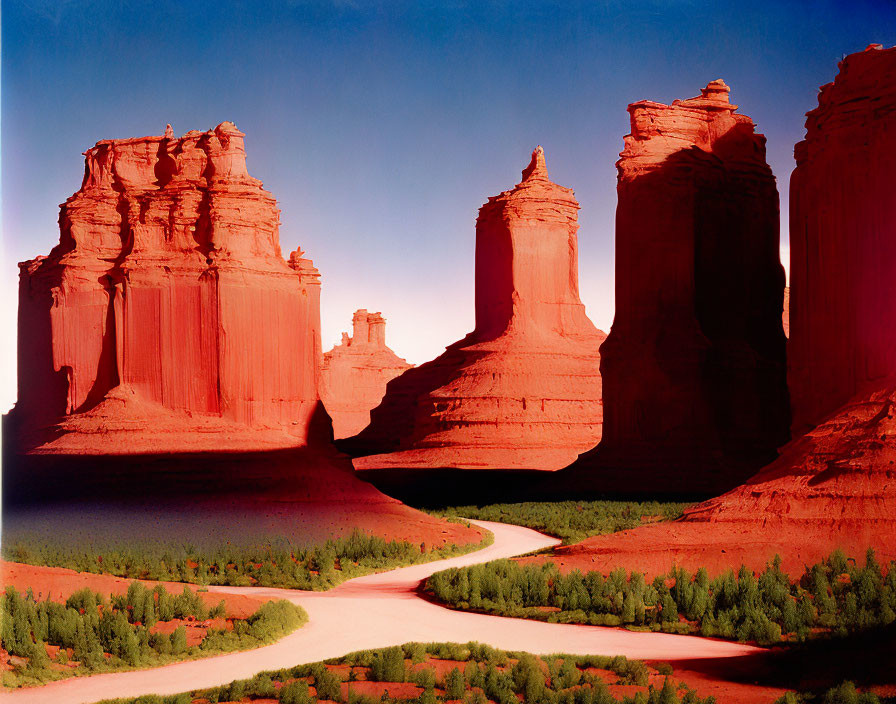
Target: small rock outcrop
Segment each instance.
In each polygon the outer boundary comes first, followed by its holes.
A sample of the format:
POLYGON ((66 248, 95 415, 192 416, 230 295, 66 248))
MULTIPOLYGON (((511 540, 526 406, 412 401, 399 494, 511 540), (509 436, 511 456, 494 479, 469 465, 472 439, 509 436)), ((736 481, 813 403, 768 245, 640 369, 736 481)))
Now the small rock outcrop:
POLYGON ((865 51, 845 57, 835 80, 821 88, 818 107, 807 114, 805 140, 795 146, 796 168, 791 178, 791 236, 792 334, 789 348, 790 386, 793 401, 795 433, 804 432, 853 397, 873 387, 880 380, 896 372, 896 300, 892 278, 896 264, 896 209, 894 205, 892 165, 896 150, 896 47, 885 50, 874 44, 865 51))
POLYGON ((605 337, 588 319, 578 294, 577 203, 571 190, 550 182, 542 148, 537 148, 517 187, 489 199, 480 210, 476 228, 475 292, 476 329, 435 360, 407 372, 390 382, 382 404, 371 412, 371 424, 351 442, 354 453, 371 455, 355 459, 356 469, 397 468, 458 468, 473 469, 518 468, 556 470, 569 464, 578 454, 599 442, 602 413, 598 347, 605 337))
POLYGON ((333 422, 334 438, 339 439, 355 436, 370 423, 370 411, 381 403, 388 382, 413 366, 395 354, 385 343, 385 320, 380 312, 370 313, 365 309, 358 309, 353 316, 353 334, 343 333, 341 342, 324 355, 321 370, 321 397, 325 407, 333 422))
POLYGON ((165 449, 244 449, 305 444, 319 414, 318 373, 320 353, 319 274, 298 249, 285 262, 279 246, 279 214, 274 197, 247 172, 243 133, 227 121, 208 132, 191 131, 176 140, 168 128, 165 136, 100 141, 85 153, 85 173, 81 188, 60 207, 60 243, 49 254, 21 264, 19 311, 19 396, 14 415, 28 449, 35 452, 129 453, 165 449))
POLYGON ((784 271, 780 261, 778 195, 774 177, 765 160, 765 139, 729 100, 729 87, 716 79, 696 98, 674 101, 670 106, 646 100, 630 105, 631 129, 618 162, 618 204, 616 216, 616 314, 609 336, 601 348, 604 407, 603 438, 600 447, 575 466, 580 469, 597 468, 597 480, 609 488, 715 492, 736 485, 776 456, 776 449, 789 439, 789 413, 782 318, 784 271))

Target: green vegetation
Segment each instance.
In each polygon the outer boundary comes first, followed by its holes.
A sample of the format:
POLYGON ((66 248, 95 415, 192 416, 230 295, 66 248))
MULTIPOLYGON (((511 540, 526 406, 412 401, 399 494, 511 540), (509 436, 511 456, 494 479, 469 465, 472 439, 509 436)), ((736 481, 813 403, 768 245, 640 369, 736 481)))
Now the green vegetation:
POLYGON ((346 580, 369 573, 463 554, 485 547, 493 540, 490 533, 478 544, 448 545, 427 550, 424 545, 380 538, 355 531, 349 536, 311 547, 297 547, 284 538, 269 541, 259 546, 224 545, 213 549, 202 549, 187 545, 176 546, 156 543, 131 546, 97 546, 77 547, 48 543, 46 539, 20 538, 4 547, 3 557, 11 561, 42 566, 63 567, 79 571, 136 579, 183 582, 204 585, 259 586, 309 590, 326 590, 346 580))
POLYGON ((428 510, 432 514, 444 517, 455 516, 520 525, 561 538, 564 544, 578 542, 591 536, 616 532, 633 528, 644 523, 678 518, 689 504, 652 501, 643 502, 602 500, 592 501, 529 502, 493 504, 482 506, 469 505, 428 510))
POLYGON ((154 628, 157 623, 175 620, 196 621, 225 616, 223 600, 209 612, 199 596, 184 586, 182 594, 172 595, 161 584, 150 590, 138 582, 133 582, 125 595, 113 595, 110 599, 86 588, 70 596, 65 604, 36 600, 30 590, 24 596, 8 585, 0 601, 0 646, 11 655, 24 659, 10 672, 3 672, 3 686, 13 687, 41 683, 65 677, 141 667, 154 667, 174 661, 251 648, 276 640, 299 627, 307 618, 303 609, 286 601, 267 602, 246 620, 233 620, 233 630, 210 628, 199 645, 188 646, 185 625, 179 625, 169 635, 154 628), (46 645, 55 646, 59 649, 52 663, 46 645))
POLYGON ((250 680, 237 681, 225 686, 166 697, 153 696, 108 701, 104 704, 177 704, 237 702, 259 698, 275 698, 282 704, 311 704, 325 699, 348 704, 402 703, 431 704, 453 700, 477 704, 517 704, 521 701, 538 704, 715 704, 712 697, 704 699, 691 690, 667 676, 659 689, 648 682, 649 676, 660 672, 643 663, 619 657, 557 655, 537 657, 527 653, 501 651, 478 643, 456 644, 431 644, 412 643, 402 646, 353 653, 341 658, 258 675, 250 680), (413 695, 396 696, 391 693, 364 693, 364 681, 416 684, 413 695), (440 659, 457 663, 449 669, 434 666, 440 659), (612 690, 617 685, 626 685, 625 695, 612 690))
POLYGON ((793 693, 789 692, 784 696, 776 700, 775 704, 881 704, 896 701, 889 697, 882 700, 876 694, 869 692, 859 692, 851 681, 847 681, 828 690, 822 694, 800 693, 793 693))
POLYGON ((826 560, 807 569, 797 582, 781 571, 778 557, 757 577, 744 567, 710 580, 704 568, 693 575, 676 568, 648 583, 641 574, 618 569, 605 576, 598 572, 561 574, 554 563, 533 565, 504 560, 439 572, 428 578, 427 587, 437 598, 455 607, 503 615, 552 621, 628 627, 679 633, 693 633, 772 645, 786 636, 789 640, 804 641, 816 629, 840 635, 873 627, 890 625, 896 621, 896 563, 891 562, 885 573, 869 549, 864 567, 860 567, 837 551, 826 560))

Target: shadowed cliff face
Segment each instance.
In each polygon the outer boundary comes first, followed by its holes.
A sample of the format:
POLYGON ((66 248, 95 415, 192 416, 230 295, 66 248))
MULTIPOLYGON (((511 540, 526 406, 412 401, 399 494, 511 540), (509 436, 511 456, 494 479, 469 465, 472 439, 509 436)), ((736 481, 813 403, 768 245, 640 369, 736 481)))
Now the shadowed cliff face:
POLYGON ((390 381, 382 404, 371 412, 371 425, 345 445, 360 454, 371 455, 354 461, 357 469, 387 468, 559 469, 573 460, 577 454, 595 445, 600 438, 601 402, 598 348, 605 336, 589 322, 578 296, 577 215, 578 205, 571 190, 550 182, 542 150, 538 148, 517 187, 492 198, 480 209, 476 233, 476 329, 464 339, 448 347, 443 355, 390 381))
MULTIPOLYGON (((791 326, 789 343, 794 410, 798 425, 814 418, 817 425, 782 448, 780 457, 736 488, 687 510, 683 520, 587 540, 559 551, 558 559, 565 568, 611 569, 621 563, 656 572, 674 563, 692 570, 702 566, 715 573, 742 563, 759 570, 775 553, 784 557, 785 570, 797 572, 839 548, 858 558, 871 546, 881 561, 896 559, 896 352, 889 317, 896 315, 892 274, 896 267, 896 219, 889 166, 896 157, 896 49, 873 48, 844 58, 836 81, 821 90, 818 109, 808 113, 806 141, 797 146, 798 169, 793 173, 791 326)), ((607 427, 612 416, 609 369, 604 380, 608 398, 607 427)), ((606 362, 612 335, 602 350, 606 362)))
POLYGON ((764 139, 728 100, 728 87, 715 80, 696 98, 666 105, 645 101, 631 105, 632 129, 619 162, 616 257, 616 314, 611 333, 601 349, 601 370, 604 383, 604 428, 601 446, 583 459, 583 469, 596 463, 620 470, 611 483, 624 488, 629 469, 633 487, 648 479, 681 491, 711 491, 731 487, 774 457, 776 448, 788 440, 789 415, 785 373, 785 340, 781 320, 784 274, 779 258, 778 197, 773 176, 764 159, 764 139))
POLYGON ((190 131, 185 135, 102 141, 85 153, 85 175, 81 189, 61 206, 60 243, 49 255, 21 264, 19 316, 19 399, 15 413, 31 448, 50 438, 34 432, 55 424, 55 442, 43 451, 78 452, 126 452, 139 420, 151 420, 157 433, 168 426, 170 449, 197 449, 187 429, 208 431, 207 438, 224 431, 230 423, 282 433, 281 446, 304 444, 318 400, 319 320, 319 277, 312 264, 297 251, 287 264, 280 252, 276 200, 246 171, 243 135, 229 122, 207 132, 190 131), (183 435, 185 447, 176 447, 177 434, 183 435))
POLYGON ((843 59, 834 82, 821 87, 818 107, 807 114, 805 140, 795 146, 796 167, 791 179, 791 312, 790 383, 793 399, 795 432, 803 432, 850 398, 896 371, 896 298, 893 294, 896 265, 896 210, 893 189, 893 163, 896 145, 896 48, 883 50, 877 45, 843 59))

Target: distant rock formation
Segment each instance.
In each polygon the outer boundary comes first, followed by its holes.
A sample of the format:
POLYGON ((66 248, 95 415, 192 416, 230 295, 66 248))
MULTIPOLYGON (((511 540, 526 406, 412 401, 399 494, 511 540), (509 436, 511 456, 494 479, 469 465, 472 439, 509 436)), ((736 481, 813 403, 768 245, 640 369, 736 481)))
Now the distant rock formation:
POLYGON ((789 349, 790 383, 794 412, 794 431, 803 432, 856 395, 874 387, 875 383, 896 372, 896 297, 893 290, 896 267, 896 212, 893 189, 893 161, 896 156, 896 47, 885 50, 874 44, 865 51, 847 56, 840 64, 837 79, 821 88, 818 107, 807 114, 806 139, 795 146, 796 169, 791 178, 791 234, 792 336, 789 349))
POLYGON ((352 443, 355 453, 375 455, 355 459, 356 469, 395 468, 519 468, 556 470, 599 441, 602 415, 598 347, 605 337, 588 319, 578 294, 577 203, 571 190, 550 182, 542 149, 537 148, 517 187, 490 199, 480 210, 476 228, 475 300, 476 330, 448 348, 443 355, 390 381, 383 403, 371 413, 371 423, 352 443))
POLYGON ((318 370, 320 356, 319 273, 298 249, 284 262, 279 245, 279 214, 274 197, 247 173, 243 133, 226 121, 208 132, 191 131, 176 140, 168 129, 165 136, 101 141, 86 152, 83 186, 60 207, 60 242, 51 253, 20 265, 18 402, 13 415, 31 452, 134 453, 165 450, 284 448, 307 443, 314 419, 319 417, 318 370))
POLYGON ((696 98, 674 101, 671 106, 645 100, 630 105, 631 128, 619 161, 616 227, 616 314, 610 334, 600 350, 604 389, 604 423, 602 444, 575 466, 583 470, 597 467, 595 481, 605 488, 716 492, 735 485, 776 456, 776 449, 789 439, 789 418, 782 316, 784 273, 779 254, 779 209, 775 179, 765 160, 765 139, 729 100, 729 87, 715 79, 696 98))
POLYGON ((370 313, 365 309, 358 309, 353 316, 353 334, 342 333, 342 342, 324 354, 321 372, 321 397, 325 407, 333 422, 334 438, 339 439, 354 436, 370 423, 370 410, 379 405, 386 390, 386 383, 413 366, 395 354, 385 343, 385 320, 380 312, 370 313))

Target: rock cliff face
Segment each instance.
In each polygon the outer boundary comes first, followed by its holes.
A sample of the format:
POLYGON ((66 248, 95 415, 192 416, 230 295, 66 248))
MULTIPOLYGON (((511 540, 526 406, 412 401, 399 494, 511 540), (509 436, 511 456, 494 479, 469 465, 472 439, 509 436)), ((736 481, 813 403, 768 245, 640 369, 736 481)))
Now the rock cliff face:
POLYGON ((729 87, 721 80, 711 82, 698 97, 665 105, 645 100, 630 105, 631 129, 618 162, 618 204, 616 218, 616 313, 611 332, 601 348, 601 370, 604 383, 604 421, 602 445, 579 464, 611 467, 612 484, 622 488, 643 487, 645 480, 658 489, 715 491, 731 487, 776 456, 776 448, 788 440, 789 421, 782 314, 784 275, 779 256, 779 211, 775 180, 765 160, 765 138, 755 132, 753 122, 729 102, 729 87))
POLYGON ((784 291, 784 295, 782 319, 782 323, 785 336, 790 337, 790 288, 786 287, 784 291))
POLYGON ((247 173, 243 134, 227 121, 207 132, 190 131, 177 140, 168 129, 165 136, 101 141, 86 152, 83 187, 60 207, 60 244, 49 254, 21 264, 19 314, 19 400, 14 414, 36 452, 140 452, 149 449, 225 449, 222 443, 243 449, 302 444, 308 440, 312 419, 319 415, 318 368, 320 354, 319 275, 310 262, 295 251, 287 264, 281 255, 278 232, 279 216, 275 198, 247 173), (29 432, 51 427, 51 438, 29 432))
POLYGON ((893 274, 896 263, 896 209, 894 205, 892 167, 896 146, 896 47, 885 50, 876 44, 864 51, 844 58, 835 81, 821 88, 818 107, 807 114, 806 139, 795 146, 797 166, 791 178, 792 336, 790 347, 790 386, 793 399, 795 432, 803 432, 851 398, 896 371, 896 298, 893 294, 893 274))
POLYGON ((476 329, 464 339, 450 346, 442 356, 391 381, 382 404, 371 413, 371 424, 354 441, 355 452, 380 454, 355 459, 355 468, 519 468, 556 470, 599 441, 602 415, 598 348, 605 336, 590 323, 578 295, 577 204, 572 191, 549 181, 543 153, 538 147, 518 186, 490 199, 480 210, 476 228, 475 301, 476 329))
POLYGON ((365 309, 359 309, 353 314, 353 335, 343 333, 342 342, 324 355, 321 370, 321 397, 325 407, 333 422, 334 438, 339 439, 355 436, 370 423, 370 410, 379 405, 385 393, 387 382, 413 366, 397 356, 385 343, 385 320, 379 312, 370 313, 365 309))
POLYGON ((789 345, 795 416, 804 424, 825 415, 813 429, 784 447, 780 457, 741 486, 687 510, 684 520, 588 540, 560 551, 566 569, 587 566, 610 569, 621 563, 655 572, 675 561, 692 569, 704 565, 717 572, 742 562, 758 570, 777 552, 785 559, 785 568, 796 572, 840 547, 859 559, 870 546, 885 560, 896 559, 896 371, 894 279, 890 274, 896 269, 896 223, 890 166, 896 158, 896 48, 873 47, 843 59, 836 81, 821 89, 818 109, 808 112, 806 141, 796 146, 797 167, 791 179, 792 323, 789 345))

